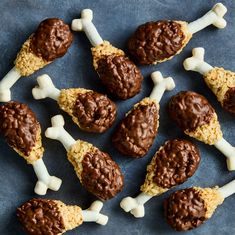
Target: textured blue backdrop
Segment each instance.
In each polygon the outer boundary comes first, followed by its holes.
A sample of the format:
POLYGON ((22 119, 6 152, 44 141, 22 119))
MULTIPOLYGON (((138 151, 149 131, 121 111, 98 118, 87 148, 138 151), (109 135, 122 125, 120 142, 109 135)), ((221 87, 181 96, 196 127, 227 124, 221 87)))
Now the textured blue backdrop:
MULTIPOLYGON (((220 30, 210 27, 196 34, 182 53, 169 62, 153 66, 140 67, 145 78, 141 93, 135 97, 125 102, 116 101, 118 108, 118 117, 115 125, 104 134, 88 134, 79 130, 67 115, 63 113, 66 119, 66 129, 76 138, 81 138, 90 142, 110 154, 120 165, 125 176, 125 188, 117 197, 105 203, 103 210, 110 218, 108 225, 104 227, 93 224, 86 224, 66 234, 102 234, 106 235, 133 234, 137 235, 158 234, 178 234, 169 227, 163 217, 162 201, 168 196, 169 192, 157 198, 154 198, 146 204, 146 216, 142 219, 135 219, 129 214, 124 213, 119 206, 119 202, 124 196, 137 194, 140 186, 144 179, 146 166, 157 149, 167 139, 178 137, 186 138, 170 120, 166 111, 166 107, 169 97, 181 90, 193 90, 205 95, 217 111, 225 138, 235 146, 235 127, 234 118, 223 111, 212 93, 206 86, 199 74, 184 71, 182 64, 184 58, 190 55, 192 47, 203 46, 206 50, 206 61, 213 65, 223 66, 228 69, 235 70, 235 56, 234 52, 235 40, 235 0, 223 1, 228 8, 226 16, 228 23, 226 29, 220 30), (136 160, 124 157, 113 148, 110 139, 116 126, 123 116, 136 102, 150 93, 152 84, 149 74, 156 70, 160 70, 164 76, 172 76, 176 83, 176 88, 165 95, 161 103, 160 122, 159 134, 147 156, 136 160)), ((191 0, 118 0, 101 1, 83 0, 52 1, 48 0, 0 0, 0 77, 4 76, 11 68, 16 55, 22 44, 35 29, 40 21, 47 17, 59 17, 70 23, 73 18, 79 17, 82 8, 91 8, 94 12, 94 22, 102 37, 108 40, 118 47, 125 49, 128 38, 138 25, 148 21, 162 19, 177 19, 191 21, 202 15, 211 8, 217 1, 191 0)), ((58 88, 81 87, 89 88, 101 92, 105 92, 92 66, 90 49, 90 45, 84 33, 74 33, 74 42, 69 51, 65 56, 28 78, 21 79, 13 88, 13 99, 25 102, 35 111, 42 126, 43 133, 50 124, 50 119, 54 114, 62 113, 54 101, 49 99, 42 101, 34 101, 30 92, 36 83, 35 78, 44 73, 49 73, 58 88)), ((16 207, 35 196, 33 190, 36 178, 31 167, 11 149, 6 144, 1 137, 0 142, 0 235, 19 235, 24 234, 16 219, 15 212, 16 207)), ((45 150, 44 160, 50 172, 62 178, 64 184, 59 192, 49 191, 46 197, 61 200, 67 203, 80 205, 85 209, 95 198, 82 188, 74 172, 73 168, 67 160, 65 151, 59 142, 46 139, 43 135, 43 142, 45 150)), ((227 171, 224 156, 214 148, 195 141, 200 147, 202 159, 198 171, 187 183, 177 188, 181 188, 194 185, 205 186, 222 185, 235 178, 235 173, 227 171)), ((235 195, 226 200, 210 220, 199 228, 183 234, 235 234, 235 195)))

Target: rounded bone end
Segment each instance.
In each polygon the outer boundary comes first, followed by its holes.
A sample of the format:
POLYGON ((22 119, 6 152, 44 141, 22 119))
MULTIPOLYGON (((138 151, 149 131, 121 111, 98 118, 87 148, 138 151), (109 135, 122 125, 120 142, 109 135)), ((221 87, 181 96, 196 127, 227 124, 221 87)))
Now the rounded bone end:
POLYGON ((129 212, 137 206, 137 203, 135 199, 131 197, 127 197, 121 200, 123 201, 120 202, 120 206, 125 212, 129 212))
POLYGON ((97 200, 95 201, 91 204, 91 205, 89 209, 93 211, 95 211, 100 212, 103 206, 103 202, 99 201, 101 200, 97 200))
POLYGON ((139 205, 139 206, 135 208, 132 210, 131 209, 131 214, 136 218, 141 218, 145 216, 145 210, 143 205, 139 205))
POLYGON ((83 29, 83 25, 81 19, 76 19, 72 20, 72 22, 71 27, 73 31, 82 31, 83 29))
POLYGON ((100 213, 98 220, 95 222, 98 224, 105 226, 108 222, 109 219, 108 216, 101 214, 100 213))
POLYGON ((93 11, 90 9, 84 9, 83 11, 82 9, 81 15, 82 19, 86 19, 87 20, 92 21, 93 17, 93 11))
POLYGON ((41 181, 37 181, 36 185, 34 189, 34 192, 39 195, 46 195, 46 194, 48 187, 45 183, 41 181))
POLYGON ((235 169, 235 157, 229 157, 231 158, 227 158, 226 163, 227 163, 227 167, 229 171, 234 171, 235 169))
POLYGON ((10 89, 3 89, 5 90, 0 90, 0 102, 7 102, 11 100, 11 93, 10 89))
POLYGON ((222 17, 226 14, 227 10, 226 6, 221 3, 218 3, 214 5, 212 9, 218 16, 222 17))
POLYGON ((59 178, 54 176, 51 176, 50 181, 48 186, 50 189, 54 191, 58 191, 60 189, 62 182, 63 181, 59 178))
POLYGON ((184 69, 188 71, 193 70, 197 67, 198 63, 197 59, 190 57, 192 58, 189 58, 185 59, 183 63, 184 69))
POLYGON ((60 126, 62 127, 66 124, 65 123, 64 119, 62 115, 57 115, 51 118, 52 127, 53 126, 58 126, 56 127, 60 126))

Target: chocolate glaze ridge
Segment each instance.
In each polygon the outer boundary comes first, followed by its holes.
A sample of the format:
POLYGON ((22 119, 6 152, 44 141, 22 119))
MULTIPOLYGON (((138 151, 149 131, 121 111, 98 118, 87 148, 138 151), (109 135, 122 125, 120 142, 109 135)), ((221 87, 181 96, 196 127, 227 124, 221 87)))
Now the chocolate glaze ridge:
POLYGON ((185 130, 192 131, 193 131, 197 129, 197 128, 201 126, 209 123, 215 112, 215 111, 208 101, 205 97, 195 92, 191 91, 182 91, 172 97, 169 103, 168 109, 170 116, 184 132, 185 130))
POLYGON ((163 20, 164 21, 148 22, 139 26, 135 32, 131 37, 128 42, 128 49, 130 54, 134 59, 136 61, 141 64, 152 64, 158 61, 164 60, 176 54, 183 46, 183 41, 185 37, 184 33, 181 29, 181 25, 178 23, 173 21, 169 21, 163 20))
POLYGON ((204 201, 196 190, 192 188, 188 188, 188 189, 179 190, 173 193, 169 196, 169 198, 164 201, 164 214, 167 220, 167 221, 171 226, 173 228, 178 231, 184 231, 192 229, 197 227, 203 223, 206 219, 205 217, 206 213, 206 210, 204 201))
POLYGON ((110 93, 121 99, 127 99, 132 97, 139 93, 141 88, 141 84, 143 77, 140 71, 135 64, 131 61, 125 56, 122 56, 114 54, 102 57, 98 62, 98 66, 97 71, 102 82, 106 86, 110 93))
POLYGON ((235 116, 235 87, 231 87, 233 88, 229 88, 225 95, 225 97, 223 101, 223 106, 225 110, 229 112, 233 115, 235 116))
POLYGON ((157 155, 156 159, 156 163, 155 176, 153 180, 157 185, 163 188, 170 188, 179 184, 181 184, 194 174, 197 168, 200 161, 200 157, 198 148, 194 144, 189 141, 185 140, 180 140, 174 139, 176 140, 171 140, 166 142, 163 147, 155 154, 157 155))
POLYGON ((41 22, 38 27, 36 31, 33 35, 31 41, 31 49, 36 56, 41 57, 47 61, 51 61, 59 57, 62 57, 67 51, 71 44, 73 40, 73 34, 72 34, 68 25, 64 23, 65 22, 60 19, 56 18, 48 18, 41 22))
POLYGON ((139 104, 138 107, 133 109, 122 121, 117 128, 113 136, 112 140, 115 147, 123 154, 134 157, 143 157, 147 153, 153 142, 157 133, 158 121, 158 108, 155 102, 150 101, 152 102, 147 105, 139 104))
POLYGON ((20 103, 15 101, 12 101, 0 106, 0 132, 5 138, 8 144, 23 153, 24 155, 29 156, 32 149, 35 146, 36 142, 37 131, 39 130, 40 126, 33 111, 25 104, 20 103))
POLYGON ((40 199, 33 199, 27 202, 17 209, 17 216, 23 227, 26 232, 31 235, 58 235, 65 231, 65 227, 62 216, 59 211, 57 204, 52 200, 40 199))
POLYGON ((82 176, 82 183, 85 188, 96 196, 102 200, 107 200, 113 197, 122 190, 124 185, 124 181, 123 176, 119 167, 111 158, 108 154, 100 151, 98 149, 93 152, 86 153, 82 161, 82 166, 83 168, 81 178, 82 176))
POLYGON ((73 115, 77 117, 79 122, 80 128, 87 131, 101 133, 108 129, 113 123, 115 119, 116 115, 116 106, 107 96, 91 91, 92 92, 87 92, 83 94, 80 93, 78 94, 76 102, 74 106, 74 110, 73 115))

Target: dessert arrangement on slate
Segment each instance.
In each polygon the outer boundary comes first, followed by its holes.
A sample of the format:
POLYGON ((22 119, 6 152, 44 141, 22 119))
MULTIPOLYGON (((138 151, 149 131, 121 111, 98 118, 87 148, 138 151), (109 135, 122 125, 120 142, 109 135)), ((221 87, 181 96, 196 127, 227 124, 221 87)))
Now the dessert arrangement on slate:
POLYGON ((72 30, 77 31, 84 31, 92 46, 91 50, 93 58, 93 65, 99 76, 102 82, 107 88, 109 92, 118 98, 125 100, 134 96, 140 92, 141 88, 141 83, 143 79, 141 72, 135 64, 125 55, 124 51, 113 46, 107 41, 103 41, 95 27, 92 21, 93 17, 93 13, 91 9, 84 9, 81 13, 81 19, 74 19, 72 22, 72 30))
POLYGON ((90 132, 99 133, 105 132, 114 122, 116 117, 116 107, 115 103, 110 100, 106 95, 101 94, 94 91, 82 88, 78 88, 62 89, 61 91, 54 86, 51 79, 48 75, 44 74, 44 75, 37 77, 38 85, 32 91, 34 99, 43 99, 49 97, 57 101, 61 109, 68 113, 72 118, 72 119, 82 130, 90 132))
POLYGON ((44 163, 42 158, 43 156, 44 148, 42 147, 41 134, 41 128, 39 123, 34 113, 26 104, 20 103, 16 101, 12 101, 0 106, 0 132, 4 137, 9 146, 10 146, 22 157, 27 161, 27 163, 32 165, 34 169, 36 175, 38 179, 34 190, 37 194, 41 195, 45 195, 48 188, 57 192, 61 186, 62 180, 54 176, 50 176, 44 163))
POLYGON ((210 25, 213 25, 218 28, 222 28, 226 27, 226 22, 223 17, 227 11, 227 9, 222 3, 218 3, 207 13, 202 17, 197 20, 190 23, 183 21, 170 21, 165 20, 153 22, 148 22, 144 24, 139 26, 132 36, 130 38, 128 42, 128 49, 130 54, 135 61, 141 64, 155 64, 163 62, 172 59, 175 55, 180 53, 187 44, 193 35, 195 33, 201 30, 210 25))
POLYGON ((58 115, 51 118, 52 127, 48 128, 45 133, 46 137, 51 139, 55 139, 61 142, 67 151, 67 155, 68 159, 72 164, 77 175, 82 185, 90 192, 102 200, 107 200, 112 198, 118 194, 123 189, 124 183, 124 178, 122 173, 119 167, 112 159, 108 154, 101 151, 90 143, 80 140, 75 141, 69 133, 63 128, 64 124, 64 120, 62 115, 58 115))
POLYGON ((117 128, 113 136, 112 141, 114 145, 122 154, 137 158, 142 157, 147 153, 149 149, 152 145, 155 138, 156 137, 159 124, 159 104, 162 97, 165 91, 174 89, 175 85, 174 81, 171 77, 163 78, 162 74, 158 71, 151 74, 152 79, 154 84, 154 87, 149 97, 146 97, 136 104, 134 106, 132 110, 127 113, 125 118, 121 122, 117 128))
POLYGON ((17 216, 23 227, 25 231, 29 234, 63 234, 67 231, 71 230, 79 226, 84 222, 94 222, 98 224, 106 225, 108 221, 108 216, 99 213, 103 206, 103 204, 101 201, 97 201, 93 202, 89 208, 83 211, 79 206, 66 205, 61 201, 57 200, 43 199, 37 198, 39 199, 32 199, 25 203, 17 209, 17 216))
POLYGON ((168 109, 170 116, 184 132, 186 134, 206 144, 213 145, 225 155, 227 159, 227 166, 229 171, 235 170, 235 148, 228 143, 224 138, 221 130, 217 115, 214 109, 205 97, 195 92, 191 91, 182 91, 177 94, 171 98, 168 109))
POLYGON ((16 58, 14 67, 0 82, 0 102, 6 102, 11 100, 11 93, 10 89, 21 76, 28 76, 32 74, 36 71, 44 67, 58 58, 63 56, 65 54, 72 43, 73 39, 73 36, 68 25, 63 22, 63 20, 56 18, 48 18, 41 22, 38 27, 35 33, 33 33, 23 45, 16 58))
MULTIPOLYGON (((10 71, 0 82, 0 102, 6 102, 0 106, 0 131, 7 143, 11 147, 32 166, 38 179, 34 190, 37 195, 45 195, 48 189, 58 191, 63 181, 55 176, 50 176, 42 159, 44 151, 42 144, 41 127, 34 112, 26 104, 16 101, 11 101, 11 88, 21 76, 28 76, 49 64, 66 53, 73 40, 73 35, 69 27, 63 20, 56 18, 47 18, 40 23, 36 31, 26 41, 19 52, 15 61, 15 65, 10 71)), ((223 17, 228 9, 221 3, 216 3, 210 11, 196 21, 189 23, 185 21, 165 20, 150 22, 140 25, 128 41, 128 51, 136 63, 148 65, 160 63, 169 60, 181 52, 195 33, 212 24, 218 28, 224 28, 227 24, 223 17)), ((145 216, 145 203, 154 197, 160 195, 177 186, 182 184, 195 174, 201 159, 198 147, 189 140, 175 138, 167 141, 157 150, 147 167, 147 171, 144 182, 140 188, 141 193, 136 197, 126 197, 121 200, 120 206, 125 212, 129 212, 138 219, 145 216)), ((73 166, 82 186, 88 191, 103 201, 111 199, 124 189, 124 177, 119 166, 109 155, 88 142, 79 139, 75 140, 64 128, 65 123, 62 115, 57 115, 51 118, 51 126, 45 132, 45 137, 60 141, 66 150, 68 159, 73 166)), ((94 13, 89 8, 81 11, 81 18, 72 20, 71 27, 73 31, 84 31, 92 46, 93 65, 99 77, 109 93, 123 100, 133 97, 140 92, 143 79, 140 69, 130 60, 123 50, 117 48, 101 38, 92 21, 94 13)), ((151 77, 154 84, 151 94, 135 104, 118 125, 112 137, 112 142, 114 146, 121 154, 135 158, 140 158, 146 155, 151 147, 158 133, 160 102, 165 90, 169 91, 175 88, 174 80, 170 77, 164 78, 160 71, 151 73, 151 77)), ((35 100, 44 99, 48 97, 54 99, 62 110, 67 112, 77 126, 83 131, 95 133, 105 133, 115 122, 118 106, 105 95, 89 89, 79 88, 56 89, 49 75, 45 74, 37 77, 38 85, 31 90, 35 100)), ((97 200, 87 209, 83 210, 77 205, 67 205, 60 200, 40 198, 33 198, 17 208, 16 214, 26 233, 37 235, 45 234, 56 235, 62 234, 79 226, 84 222, 94 222, 101 225, 107 225, 108 217, 100 213, 104 203, 97 200)), ((205 97, 193 91, 181 91, 170 98, 168 106, 168 113, 171 118, 185 134, 209 145, 213 145, 227 157, 227 170, 235 170, 235 148, 224 139, 216 112, 205 97)), ((217 207, 223 203, 224 199, 235 193, 235 179, 222 187, 207 188, 193 187, 174 191, 164 202, 164 215, 170 226, 177 231, 184 231, 196 228, 212 216, 217 207)), ((185 59, 184 64, 184 69, 195 71, 203 75, 206 83, 213 92, 225 110, 235 115, 235 73, 223 68, 213 67, 204 61, 204 49, 200 47, 192 50, 192 57, 185 59)))
POLYGON ((190 177, 194 174, 198 166, 200 161, 200 157, 198 148, 192 143, 190 141, 173 139, 166 142, 155 154, 150 163, 147 167, 147 172, 146 176, 145 181, 141 187, 141 192, 136 198, 128 197, 124 198, 121 202, 120 205, 123 210, 132 214, 137 218, 144 217, 145 213, 144 204, 153 197, 160 195, 175 186, 183 183, 190 177))
POLYGON ((216 96, 218 100, 221 104, 224 109, 229 112, 235 116, 235 73, 226 69, 217 67, 212 67, 211 65, 204 61, 204 55, 205 51, 204 48, 194 48, 192 51, 193 56, 185 60, 183 65, 186 70, 190 70, 195 71, 203 75, 205 81, 207 85, 212 91, 216 96))

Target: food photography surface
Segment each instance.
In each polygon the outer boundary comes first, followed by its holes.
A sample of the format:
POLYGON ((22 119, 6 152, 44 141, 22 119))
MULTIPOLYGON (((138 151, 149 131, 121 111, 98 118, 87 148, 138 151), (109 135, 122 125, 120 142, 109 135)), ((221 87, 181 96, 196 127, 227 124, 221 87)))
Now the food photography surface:
POLYGON ((0 215, 0 235, 49 235, 66 234, 117 235, 190 234, 226 235, 235 234, 235 53, 235 0, 208 1, 178 0, 120 0, 98 1, 88 0, 0 0, 0 215))

